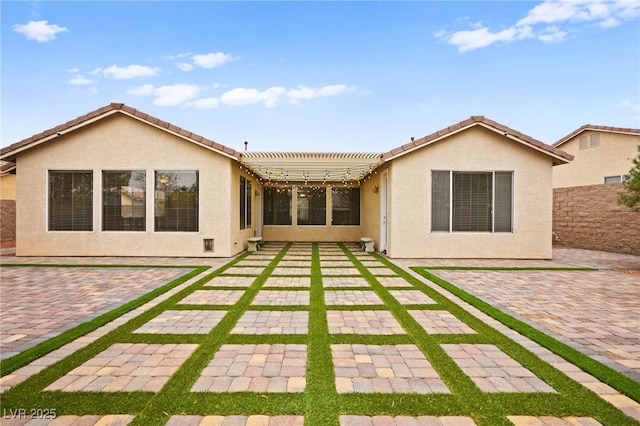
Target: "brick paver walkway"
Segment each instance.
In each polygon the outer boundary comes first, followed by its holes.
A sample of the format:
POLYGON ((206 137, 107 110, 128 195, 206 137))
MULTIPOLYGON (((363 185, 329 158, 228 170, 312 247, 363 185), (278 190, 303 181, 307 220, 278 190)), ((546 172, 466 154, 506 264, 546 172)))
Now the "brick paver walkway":
POLYGON ((414 345, 381 345, 342 344, 331 346, 332 350, 336 380, 336 388, 339 393, 415 393, 419 394, 436 393, 449 393, 449 390, 421 351, 414 345))
POLYGON ((607 271, 439 271, 433 272, 440 277, 491 302, 495 305, 539 326, 546 332, 555 336, 608 365, 640 381, 640 276, 607 271))
MULTIPOLYGON (((539 363, 548 363, 640 422, 640 405, 532 342, 510 330, 410 271, 406 266, 559 266, 549 261, 431 260, 397 261, 407 271, 401 274, 379 259, 359 250, 359 244, 293 244, 277 266, 273 261, 287 245, 270 243, 208 280, 202 280, 211 270, 182 284, 167 293, 18 370, 0 379, 0 391, 11 397, 11 389, 36 373, 41 392, 61 407, 57 420, 36 419, 34 424, 128 424, 136 421, 137 411, 127 410, 129 398, 118 398, 122 392, 141 391, 135 398, 148 398, 139 409, 147 416, 156 416, 153 424, 188 425, 305 425, 322 410, 335 410, 335 421, 341 425, 475 425, 473 415, 442 412, 437 415, 418 415, 448 397, 455 407, 468 391, 459 386, 465 380, 478 386, 469 396, 513 394, 527 405, 527 394, 533 398, 563 396, 564 387, 537 374, 535 366, 513 358, 505 347, 484 341, 483 327, 469 325, 439 304, 442 295, 474 316, 520 344, 539 357, 539 363), (70 399, 56 395, 75 395, 71 392, 87 392, 86 400, 102 395, 116 398, 113 414, 100 416, 77 412, 70 399), (403 398, 429 398, 405 405, 415 415, 386 415, 394 407, 366 401, 377 394, 403 398), (79 349, 86 348, 115 332, 116 340, 73 365, 68 362, 79 349), (380 415, 366 413, 360 408, 350 414, 350 405, 332 406, 349 397, 380 415), (417 279, 430 289, 429 295, 409 279, 417 279), (334 394, 329 406, 322 406, 324 393, 334 394), (60 360, 66 371, 47 368, 60 360), (311 276, 312 264, 323 272, 321 276, 311 276), (270 277, 259 276, 268 268, 276 266, 270 277), (236 411, 246 403, 252 413, 236 411), (285 412, 278 413, 278 402, 286 404, 285 412), (178 370, 187 375, 172 381, 178 370), (371 275, 361 275, 361 267, 366 267, 371 275), (140 317, 156 306, 155 314, 140 317), (130 322, 136 327, 117 328, 130 322)), ((540 328, 562 338, 604 362, 623 365, 631 374, 640 356, 631 338, 639 326, 636 276, 609 271, 452 271, 436 270, 436 274, 484 298, 540 328), (612 344, 608 351, 598 353, 593 347, 604 347, 612 344)), ((66 273, 102 273, 103 280, 119 268, 44 268, 13 267, 19 277, 50 269, 59 273, 47 277, 46 284, 36 288, 40 294, 26 294, 24 304, 51 293, 54 310, 45 314, 64 313, 67 307, 54 301, 66 273)), ((110 276, 120 292, 127 293, 129 283, 142 294, 191 269, 143 268, 132 268, 136 278, 110 276)), ((517 404, 502 420, 518 425, 600 425, 590 416, 520 415, 517 404)), ((637 256, 610 260, 606 255, 579 252, 577 260, 562 252, 565 265, 588 261, 609 269, 630 268, 637 256)), ((154 259, 150 263, 221 266, 229 260, 154 259)), ((6 329, 4 317, 0 316, 2 338, 16 338, 18 328, 6 329)), ((2 425, 23 425, 28 419, 3 416, 2 425)), ((1 312, 7 311, 5 277, 3 268, 1 312)), ((80 286, 74 296, 81 300, 93 289, 80 286)), ((94 297, 108 299, 110 294, 96 287, 94 297)), ((65 263, 97 261, 94 259, 65 258, 65 263)), ((34 259, 11 258, 17 263, 35 263, 34 259)), ((82 317, 69 319, 70 326, 86 320, 82 317)), ((123 259, 105 258, 105 263, 122 263, 123 259)), ((491 417, 490 405, 477 407, 491 417)), ((37 264, 56 261, 39 257, 37 264)), ((144 264, 143 259, 132 259, 132 264, 144 264)), ((98 304, 86 310, 102 309, 98 304)))
POLYGON ((167 283, 177 277, 185 274, 186 269, 160 268, 110 268, 18 267, 3 267, 1 275, 0 298, 2 305, 0 312, 1 333, 0 338, 0 360, 10 357, 62 332, 77 324, 98 316, 167 283))
POLYGON ((306 369, 307 349, 305 345, 282 344, 268 345, 223 345, 199 377, 192 388, 192 392, 278 392, 304 392, 306 385, 306 369))
POLYGON ((84 363, 44 389, 49 391, 60 390, 67 392, 78 391, 95 392, 138 391, 158 392, 197 347, 197 345, 187 344, 115 344, 95 357, 84 363))

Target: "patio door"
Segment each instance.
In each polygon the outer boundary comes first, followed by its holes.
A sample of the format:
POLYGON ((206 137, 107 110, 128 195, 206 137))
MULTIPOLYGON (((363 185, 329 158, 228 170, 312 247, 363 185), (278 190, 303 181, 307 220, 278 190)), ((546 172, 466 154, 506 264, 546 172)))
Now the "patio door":
POLYGON ((380 243, 379 251, 385 254, 387 253, 388 237, 388 171, 384 170, 381 174, 380 187, 380 235, 379 239, 380 243))

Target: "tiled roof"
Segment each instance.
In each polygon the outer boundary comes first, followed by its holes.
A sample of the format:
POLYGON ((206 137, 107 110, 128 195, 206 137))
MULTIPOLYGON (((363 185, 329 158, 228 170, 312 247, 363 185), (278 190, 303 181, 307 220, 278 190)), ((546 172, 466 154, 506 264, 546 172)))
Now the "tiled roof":
POLYGON ((37 145, 58 136, 115 113, 123 113, 188 140, 219 152, 227 156, 238 159, 239 153, 235 150, 174 125, 170 123, 166 122, 121 103, 112 103, 109 105, 105 106, 50 129, 46 130, 0 150, 0 156, 4 158, 10 158, 14 154, 37 145))
POLYGON ((474 116, 446 128, 440 130, 421 138, 413 140, 409 143, 396 148, 383 154, 384 161, 387 161, 452 135, 466 129, 477 125, 481 125, 525 145, 549 155, 557 159, 562 163, 570 162, 573 158, 572 155, 554 147, 544 143, 518 131, 482 116, 474 116))
POLYGON ((9 162, 4 161, 0 160, 0 172, 1 174, 5 174, 10 172, 14 170, 16 166, 15 163, 9 162))
POLYGON ((603 126, 593 125, 589 124, 585 124, 562 138, 553 144, 554 147, 558 147, 579 134, 585 131, 596 131, 617 133, 632 134, 636 134, 640 135, 640 129, 603 126))

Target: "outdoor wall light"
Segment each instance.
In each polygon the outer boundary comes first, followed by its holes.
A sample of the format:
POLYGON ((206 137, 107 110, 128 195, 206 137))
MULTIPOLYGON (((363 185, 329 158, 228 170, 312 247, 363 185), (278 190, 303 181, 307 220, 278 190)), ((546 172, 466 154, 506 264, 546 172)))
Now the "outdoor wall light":
POLYGON ((379 189, 379 188, 378 186, 374 186, 373 188, 373 192, 376 193, 378 193, 379 189))

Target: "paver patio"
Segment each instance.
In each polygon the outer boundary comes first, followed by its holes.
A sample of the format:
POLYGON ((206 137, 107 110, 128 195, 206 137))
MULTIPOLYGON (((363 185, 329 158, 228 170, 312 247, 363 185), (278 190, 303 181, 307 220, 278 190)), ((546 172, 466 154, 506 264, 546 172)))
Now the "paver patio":
MULTIPOLYGON (((564 415, 521 413, 518 405, 500 402, 501 410, 492 409, 493 397, 512 393, 525 402, 545 398, 547 407, 581 388, 592 390, 630 417, 619 417, 640 423, 640 405, 524 337, 503 326, 415 273, 408 266, 451 265, 500 266, 514 261, 398 260, 399 269, 361 250, 358 244, 300 244, 270 243, 212 275, 208 270, 113 321, 1 378, 0 395, 12 412, 3 411, 2 425, 24 425, 29 419, 16 416, 15 394, 26 386, 55 406, 57 419, 39 419, 36 424, 166 424, 311 425, 328 423, 346 425, 452 425, 495 424, 601 424, 580 409, 563 408, 564 415), (95 405, 105 394, 112 398, 108 415, 90 415, 78 411, 65 394, 79 396, 95 405), (487 327, 532 351, 527 356, 497 346, 487 327), (484 400, 476 414, 462 402, 472 396, 484 400), (137 398, 119 397, 129 391, 142 391, 137 398), (287 251, 277 265, 273 262, 283 249, 287 251), (461 317, 456 305, 473 316, 461 317), (459 407, 447 413, 436 407, 459 407), (273 267, 271 276, 262 275, 266 268, 273 267), (312 264, 322 273, 312 275, 312 264), (74 355, 81 349, 88 355, 74 355)), ((624 365, 620 370, 632 377, 639 357, 633 342, 632 330, 640 325, 638 300, 631 297, 638 288, 637 276, 608 271, 436 271, 437 275, 488 300, 550 334, 554 334, 605 363, 624 365), (579 339, 583 337, 590 342, 613 342, 620 346, 599 354, 579 339), (565 327, 553 328, 564 309, 565 327)), ((77 268, 56 266, 36 293, 22 294, 24 304, 30 303, 29 297, 44 300, 50 317, 67 308, 46 293, 65 295, 55 286, 65 275, 102 272, 106 278, 115 268, 77 268)), ((164 270, 147 266, 118 284, 120 291, 143 284, 155 288, 192 269, 164 269, 174 275, 149 280, 145 273, 164 270)), ((25 266, 12 266, 13 276, 2 275, 2 313, 7 307, 7 291, 18 291, 26 275, 33 279, 41 269, 25 266)), ((580 253, 577 261, 562 251, 563 264, 579 264, 582 258, 602 265, 633 267, 632 258, 614 259, 607 264, 607 255, 580 253)), ((192 259, 152 259, 149 263, 199 265, 192 259)), ((18 336, 20 328, 5 328, 4 317, 0 317, 2 339, 18 336)), ((560 266, 548 261, 519 261, 518 266, 560 266)), ((3 258, 2 263, 30 264, 34 258, 3 258)), ((201 259, 202 264, 219 267, 230 261, 201 259)), ((74 259, 70 262, 63 263, 100 263, 100 259, 74 259)), ((71 320, 65 327, 86 321, 87 316, 71 320)), ((59 335, 62 326, 50 332, 59 335)), ((610 411, 606 418, 619 416, 610 411)), ((41 264, 52 260, 39 258, 41 264)))

